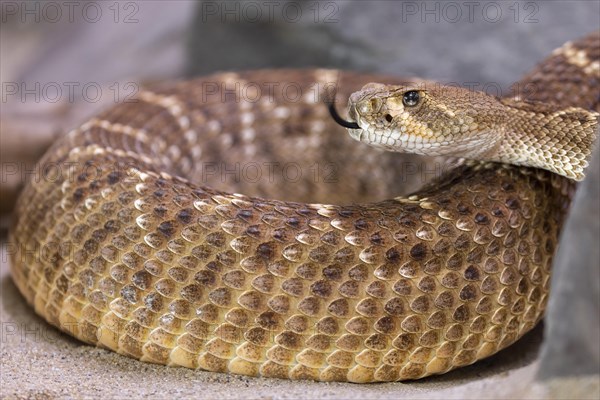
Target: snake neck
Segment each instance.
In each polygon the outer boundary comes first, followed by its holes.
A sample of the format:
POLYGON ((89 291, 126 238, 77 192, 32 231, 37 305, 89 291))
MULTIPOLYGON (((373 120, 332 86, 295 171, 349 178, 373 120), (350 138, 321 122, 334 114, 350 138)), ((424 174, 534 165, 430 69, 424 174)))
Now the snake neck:
POLYGON ((587 166, 597 134, 598 122, 598 113, 575 107, 563 108, 550 104, 518 101, 511 99, 502 99, 501 102, 507 107, 508 113, 502 130, 504 134, 499 144, 494 161, 534 167, 545 169, 572 179, 579 181, 584 178, 584 170, 587 166))

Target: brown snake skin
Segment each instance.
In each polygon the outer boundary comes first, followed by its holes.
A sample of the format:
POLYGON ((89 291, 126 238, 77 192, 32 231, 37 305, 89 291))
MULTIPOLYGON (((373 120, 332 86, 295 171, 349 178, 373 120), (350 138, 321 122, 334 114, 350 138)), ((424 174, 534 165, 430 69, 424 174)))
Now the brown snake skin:
MULTIPOLYGON (((256 376, 354 382, 397 381, 443 373, 493 354, 516 341, 542 318, 548 297, 551 264, 561 227, 575 187, 572 181, 543 170, 492 163, 469 162, 452 169, 412 196, 378 201, 398 194, 398 157, 355 142, 328 117, 326 107, 314 100, 326 84, 339 81, 341 99, 370 81, 391 81, 379 76, 319 71, 266 71, 220 74, 139 93, 138 101, 120 104, 57 141, 40 162, 54 173, 32 179, 19 199, 10 240, 17 250, 11 260, 13 279, 28 302, 51 324, 79 339, 144 361, 256 376), (329 204, 308 204, 236 195, 202 185, 271 196, 285 186, 289 193, 275 196, 329 204), (265 82, 278 83, 256 95, 265 82), (254 179, 262 167, 263 178, 254 179), (297 165, 303 173, 297 180, 297 165)), ((598 110, 600 45, 597 33, 558 49, 518 85, 529 88, 527 99, 598 110)))

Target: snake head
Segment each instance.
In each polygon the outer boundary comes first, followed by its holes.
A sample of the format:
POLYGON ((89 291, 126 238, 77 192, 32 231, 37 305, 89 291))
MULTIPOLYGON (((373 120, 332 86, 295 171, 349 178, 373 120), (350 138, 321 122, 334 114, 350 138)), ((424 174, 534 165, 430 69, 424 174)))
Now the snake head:
POLYGON ((390 151, 431 155, 448 155, 475 158, 497 145, 501 138, 502 106, 497 99, 480 92, 475 92, 460 88, 438 85, 387 85, 370 83, 350 96, 348 115, 358 127, 347 129, 353 139, 390 151))

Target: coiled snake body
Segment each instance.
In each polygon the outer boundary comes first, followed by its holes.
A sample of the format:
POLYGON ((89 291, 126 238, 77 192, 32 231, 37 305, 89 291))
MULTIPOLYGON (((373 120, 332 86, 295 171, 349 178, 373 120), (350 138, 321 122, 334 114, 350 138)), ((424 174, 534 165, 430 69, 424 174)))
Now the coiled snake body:
MULTIPOLYGON (((542 317, 548 296, 551 260, 574 187, 573 180, 541 169, 490 162, 468 162, 454 168, 412 196, 354 204, 349 191, 372 200, 394 194, 396 158, 352 141, 330 118, 317 96, 328 83, 338 83, 343 97, 370 81, 394 82, 387 78, 317 69, 313 71, 268 71, 217 75, 141 93, 136 102, 121 104, 63 137, 46 154, 40 164, 58 171, 49 179, 31 179, 19 199, 11 240, 16 250, 11 261, 13 277, 23 295, 47 321, 79 339, 144 361, 216 371, 280 378, 362 382, 405 380, 443 373, 498 352, 530 330, 542 317), (285 187, 294 195, 323 203, 303 203, 244 196, 202 186, 209 165, 244 158, 254 161, 335 160, 337 178, 318 186, 312 173, 285 187), (289 83, 303 95, 292 98, 271 84, 269 91, 255 97, 261 82, 289 83)), ((503 99, 507 112, 520 113, 518 128, 543 143, 532 154, 545 159, 559 172, 579 179, 593 140, 596 115, 584 110, 598 110, 600 48, 597 34, 563 46, 518 84, 535 89, 522 99, 503 99), (579 107, 576 118, 564 119, 558 107, 579 107), (527 103, 520 100, 540 101, 557 106, 527 103), (563 146, 559 131, 569 138, 563 146)), ((427 140, 411 138, 410 124, 425 122, 424 135, 435 136, 436 117, 452 115, 464 99, 419 92, 429 103, 429 122, 390 100, 390 87, 369 86, 351 98, 350 114, 355 138, 392 149, 427 140), (408 117, 409 132, 385 125, 408 117), (399 113, 377 115, 383 105, 399 113)), ((282 179, 274 178, 268 182, 237 179, 235 188, 267 196, 282 179)), ((443 132, 450 137, 491 120, 476 115, 443 132)), ((492 147, 476 142, 489 159, 492 147)), ((499 132, 502 125, 489 124, 487 131, 499 132)), ((416 104, 409 94, 405 106, 416 104)))

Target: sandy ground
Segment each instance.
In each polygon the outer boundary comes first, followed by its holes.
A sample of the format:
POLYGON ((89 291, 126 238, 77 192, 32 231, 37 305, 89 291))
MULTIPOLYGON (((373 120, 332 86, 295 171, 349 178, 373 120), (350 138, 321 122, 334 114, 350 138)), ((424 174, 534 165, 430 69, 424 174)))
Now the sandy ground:
POLYGON ((247 399, 290 399, 309 398, 332 399, 420 399, 439 398, 450 399, 473 398, 592 398, 598 391, 598 377, 550 385, 532 384, 538 364, 537 358, 543 335, 543 327, 539 326, 515 345, 491 358, 445 375, 412 382, 365 385, 300 381, 293 382, 275 379, 254 378, 198 371, 147 364, 80 343, 60 332, 35 315, 18 291, 10 276, 6 240, 2 238, 0 277, 0 320, 2 328, 0 342, 0 398, 141 398, 149 396, 155 398, 247 399))

